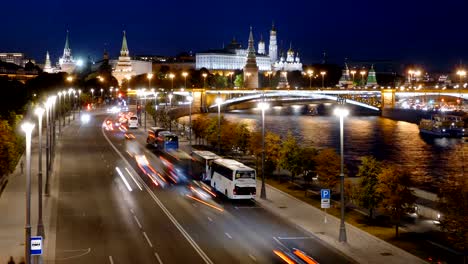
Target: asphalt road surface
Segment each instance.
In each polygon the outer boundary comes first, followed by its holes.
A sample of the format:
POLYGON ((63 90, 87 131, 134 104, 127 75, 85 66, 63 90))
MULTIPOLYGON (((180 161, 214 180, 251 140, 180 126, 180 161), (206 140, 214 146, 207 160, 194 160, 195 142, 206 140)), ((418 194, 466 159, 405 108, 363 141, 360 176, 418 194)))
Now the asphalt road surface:
POLYGON ((56 260, 62 264, 75 263, 208 263, 285 263, 272 252, 278 250, 286 251, 297 248, 305 252, 320 263, 352 263, 349 259, 325 245, 313 236, 270 213, 252 201, 230 201, 219 196, 208 201, 196 196, 186 184, 174 184, 166 178, 167 184, 164 188, 156 184, 139 168, 134 155, 144 155, 153 169, 165 176, 164 165, 156 152, 145 145, 145 135, 139 129, 131 132, 137 137, 131 140, 125 139, 123 132, 114 127, 114 130, 105 130, 102 125, 108 114, 96 112, 92 114, 90 122, 86 124, 76 123, 66 129, 61 137, 59 170, 60 176, 56 245, 56 260))

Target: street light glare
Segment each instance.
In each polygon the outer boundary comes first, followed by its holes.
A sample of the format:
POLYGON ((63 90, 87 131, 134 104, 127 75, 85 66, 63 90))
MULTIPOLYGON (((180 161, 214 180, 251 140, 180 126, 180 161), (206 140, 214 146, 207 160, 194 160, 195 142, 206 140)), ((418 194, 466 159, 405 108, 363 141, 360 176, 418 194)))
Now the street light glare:
POLYGON ((349 110, 345 108, 335 108, 334 110, 334 114, 337 116, 341 117, 345 117, 349 115, 349 110))
POLYGON ((261 110, 265 110, 269 109, 269 104, 265 102, 262 102, 258 103, 258 108, 261 110))
POLYGON ((218 97, 215 99, 216 104, 218 105, 222 104, 223 100, 222 98, 218 97))
POLYGON ((35 114, 38 116, 42 116, 45 110, 45 109, 41 107, 37 107, 35 110, 35 114))
POLYGON ((24 132, 28 134, 31 133, 35 126, 34 124, 29 122, 26 122, 22 124, 21 127, 24 132))

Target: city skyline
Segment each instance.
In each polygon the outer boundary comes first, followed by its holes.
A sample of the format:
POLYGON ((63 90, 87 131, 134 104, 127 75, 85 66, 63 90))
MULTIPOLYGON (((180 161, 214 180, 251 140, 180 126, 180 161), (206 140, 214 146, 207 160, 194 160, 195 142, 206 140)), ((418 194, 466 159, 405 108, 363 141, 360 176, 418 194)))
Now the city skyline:
POLYGON ((226 7, 212 0, 203 5, 182 0, 177 3, 141 4, 136 3, 131 5, 124 1, 100 2, 83 1, 79 6, 49 1, 44 3, 29 2, 30 8, 25 9, 17 3, 5 3, 7 12, 5 18, 9 25, 0 38, 2 42, 2 52, 23 52, 42 64, 48 50, 54 63, 63 52, 66 30, 70 30, 71 49, 75 57, 100 59, 105 48, 113 59, 118 56, 122 31, 127 30, 131 55, 151 54, 173 56, 180 52, 199 52, 210 49, 220 48, 234 37, 246 48, 249 29, 252 25, 256 44, 262 35, 265 40, 273 21, 278 31, 278 46, 285 51, 292 42, 293 49, 300 52, 302 61, 306 64, 321 63, 324 50, 330 62, 341 64, 346 58, 351 61, 391 61, 397 64, 422 64, 429 70, 453 70, 468 57, 468 51, 463 48, 468 45, 468 37, 463 35, 462 11, 468 4, 461 1, 453 1, 447 5, 437 6, 431 2, 409 3, 397 0, 392 6, 378 5, 370 1, 355 3, 337 1, 333 3, 292 1, 287 3, 275 0, 265 3, 251 2, 249 6, 237 5, 226 7), (16 11, 23 13, 24 19, 17 21, 16 11))

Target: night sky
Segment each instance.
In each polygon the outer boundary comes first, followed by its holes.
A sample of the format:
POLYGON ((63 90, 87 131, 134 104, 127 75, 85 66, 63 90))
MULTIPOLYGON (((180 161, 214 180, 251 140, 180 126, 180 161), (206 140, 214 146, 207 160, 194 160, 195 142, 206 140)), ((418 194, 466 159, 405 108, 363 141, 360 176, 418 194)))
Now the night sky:
POLYGON ((0 36, 0 52, 20 51, 42 63, 48 49, 54 62, 63 51, 66 30, 69 29, 72 52, 75 57, 100 59, 106 45, 111 57, 118 56, 123 30, 127 31, 128 42, 131 55, 143 54, 174 55, 183 51, 200 51, 222 47, 223 43, 228 44, 234 36, 246 47, 249 27, 253 25, 256 42, 262 34, 267 41, 272 20, 277 27, 280 48, 288 49, 291 42, 294 50, 300 50, 302 61, 307 64, 320 62, 325 50, 330 62, 341 63, 347 58, 352 61, 372 61, 387 60, 397 63, 409 63, 422 64, 426 69, 452 71, 460 61, 468 64, 468 23, 466 19, 468 0, 427 1, 415 0, 374 1, 326 0, 215 1, 211 0, 197 1, 182 0, 162 1, 84 0, 78 1, 50 0, 38 1, 27 0, 23 1, 2 1, 2 32, 0 36))

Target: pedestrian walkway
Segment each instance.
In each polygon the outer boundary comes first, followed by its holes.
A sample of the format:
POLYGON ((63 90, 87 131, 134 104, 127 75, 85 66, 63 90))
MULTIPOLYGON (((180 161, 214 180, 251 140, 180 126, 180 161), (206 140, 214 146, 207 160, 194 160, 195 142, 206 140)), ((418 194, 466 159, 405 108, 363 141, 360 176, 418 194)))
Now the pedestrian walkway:
MULTIPOLYGON (((405 251, 359 229, 349 224, 346 224, 347 238, 348 243, 342 243, 338 242, 340 220, 332 215, 326 215, 327 223, 325 223, 325 213, 321 210, 295 198, 267 184, 266 186, 267 200, 257 198, 256 200, 261 206, 275 214, 289 221, 299 227, 313 234, 327 244, 335 248, 359 263, 390 263, 394 264, 423 263, 427 262, 405 251)), ((257 181, 257 189, 259 190, 261 186, 261 182, 257 181)))
MULTIPOLYGON (((24 259, 25 247, 26 202, 26 160, 23 155, 22 159, 24 163, 24 170, 21 174, 21 160, 18 164, 14 172, 8 176, 8 182, 0 197, 0 264, 8 263, 12 256, 15 262, 19 264, 21 259, 24 259)), ((53 222, 53 209, 56 205, 57 197, 58 177, 54 177, 54 173, 51 173, 50 178, 50 196, 43 198, 43 220, 46 238, 43 242, 43 255, 40 263, 54 263, 55 249, 55 225, 52 226, 53 222)), ((38 137, 33 135, 31 147, 31 233, 32 237, 37 234, 38 210, 38 137)), ((42 158, 43 180, 43 186, 45 186, 46 174, 45 170, 46 166, 45 145, 45 133, 43 133, 43 151, 42 158)), ((54 163, 57 164, 60 156, 58 152, 54 163)), ((57 140, 57 150, 59 149, 59 144, 57 140)), ((56 172, 59 168, 55 167, 56 172)))

